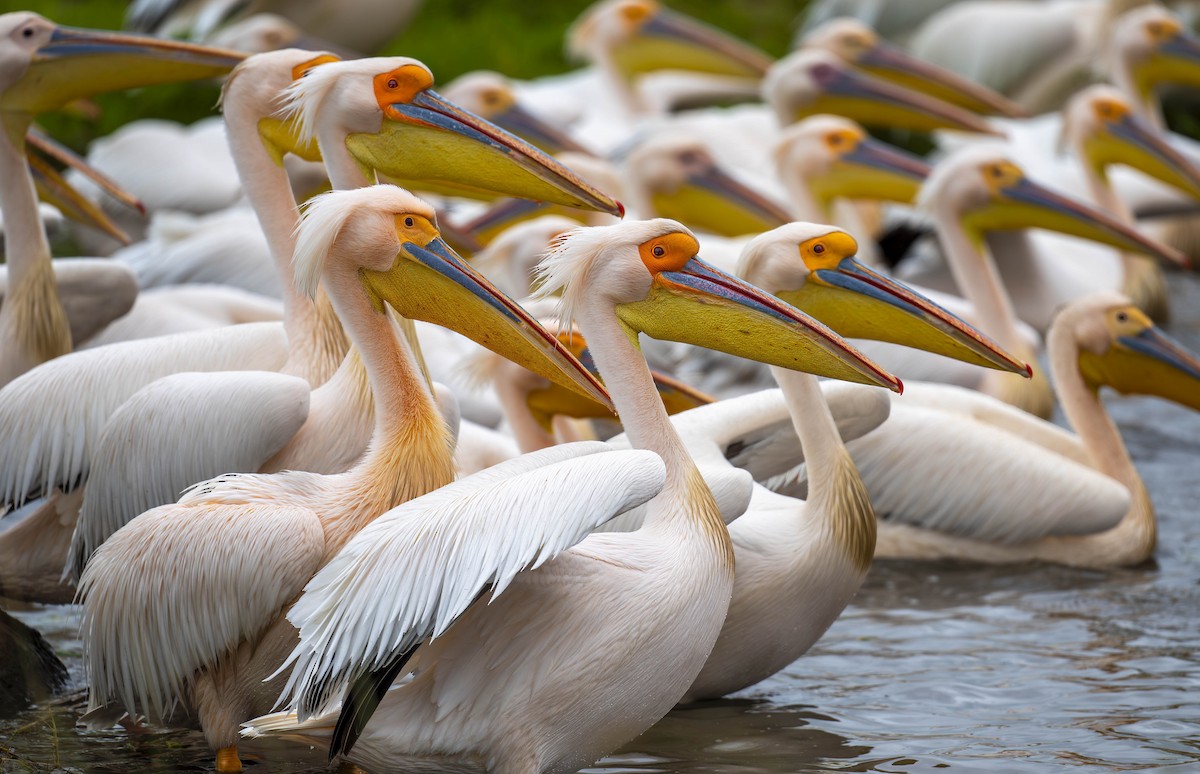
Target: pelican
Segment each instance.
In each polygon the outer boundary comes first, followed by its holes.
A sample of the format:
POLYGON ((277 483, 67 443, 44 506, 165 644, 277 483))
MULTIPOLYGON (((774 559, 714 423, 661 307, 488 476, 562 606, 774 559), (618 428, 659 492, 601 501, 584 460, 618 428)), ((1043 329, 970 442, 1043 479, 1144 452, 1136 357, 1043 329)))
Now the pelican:
MULTIPOLYGON (((1129 165, 1195 199, 1200 197, 1200 171, 1195 164, 1166 142, 1162 135, 1136 114, 1129 100, 1116 88, 1096 84, 1078 93, 1064 109, 1063 136, 1074 154, 1082 163, 1084 179, 1095 202, 1127 225, 1134 226, 1134 219, 1129 207, 1117 194, 1109 180, 1109 167, 1118 164, 1129 165)), ((1122 275, 1120 290, 1154 319, 1164 319, 1167 314, 1165 281, 1157 264, 1145 255, 1122 252, 1120 256, 1122 275)), ((1098 288, 1088 286, 1085 273, 1082 282, 1075 282, 1070 296, 1063 298, 1056 306, 1098 288)))
MULTIPOLYGON (((224 103, 232 147, 275 259, 281 284, 293 288, 291 266, 296 208, 284 170, 274 159, 291 149, 312 156, 313 134, 295 134, 300 123, 272 118, 280 101, 294 110, 338 114, 320 126, 309 124, 336 186, 347 189, 365 184, 364 166, 518 195, 527 190, 576 204, 614 209, 618 206, 536 150, 446 102, 426 88, 433 79, 423 64, 408 58, 361 60, 341 66, 325 55, 287 49, 253 57, 236 70, 227 84, 224 103), (405 115, 407 109, 422 117, 432 108, 448 113, 433 135, 405 115), (396 157, 420 155, 422 143, 459 150, 414 162, 396 157), (390 95, 386 82, 403 78, 410 92, 404 97, 390 95), (386 139, 372 141, 366 129, 372 124, 386 139), (281 88, 295 83, 306 86, 282 97, 281 88), (486 169, 500 169, 498 177, 479 180, 486 169), (324 101, 332 95, 341 103, 337 110, 324 101), (469 156, 474 165, 463 165, 460 156, 469 156), (385 105, 393 117, 382 120, 385 105)), ((326 304, 315 304, 292 289, 284 296, 290 357, 273 398, 264 402, 263 375, 247 376, 245 392, 232 391, 227 378, 191 377, 185 414, 200 428, 178 433, 180 388, 149 387, 153 394, 130 397, 142 405, 114 416, 96 444, 97 477, 83 507, 69 563, 78 570, 98 544, 129 518, 153 506, 171 502, 182 488, 230 470, 273 472, 285 469, 338 474, 353 465, 365 451, 375 420, 367 372, 357 353, 347 356, 340 326, 326 304), (278 418, 272 433, 263 433, 261 422, 230 425, 224 417, 232 411, 278 418), (304 377, 312 393, 299 415, 302 425, 292 426, 296 384, 287 375, 304 377)), ((420 319, 441 323, 450 311, 431 297, 418 306, 420 319)), ((479 330, 467 336, 486 346, 518 346, 510 335, 479 330)), ((549 379, 563 381, 556 368, 528 351, 524 359, 549 379)))
MULTIPOLYGON (((921 204, 932 215, 942 249, 958 287, 975 308, 975 322, 1007 350, 1032 361, 1037 353, 1019 334, 1013 305, 993 261, 985 251, 984 236, 990 232, 1033 227, 1045 228, 1124 249, 1161 256, 1177 262, 1183 260, 1177 253, 1148 239, 1111 216, 1031 182, 1003 148, 984 146, 962 149, 946 157, 934 169, 921 192, 921 204)), ((977 385, 980 390, 1039 416, 1050 416, 1053 398, 1049 385, 1039 370, 1029 382, 1018 382, 1007 375, 988 371, 977 385)), ((1034 266, 1027 267, 1024 281, 1036 292, 1041 274, 1034 266)), ((1016 263, 1029 255, 1001 255, 996 260, 1016 263)))
POLYGON ((997 130, 971 112, 943 101, 882 80, 857 69, 833 52, 816 48, 806 48, 792 53, 775 63, 765 77, 762 87, 763 98, 771 107, 780 125, 785 126, 809 115, 828 113, 845 116, 865 125, 883 125, 927 131, 935 129, 954 129, 985 134, 998 134, 997 130))
POLYGON ((508 500, 470 479, 393 511, 363 532, 312 582, 291 613, 301 632, 288 692, 303 714, 261 718, 249 724, 250 734, 282 734, 313 743, 330 741, 330 751, 374 767, 395 767, 397 759, 434 759, 497 771, 572 771, 647 728, 674 704, 701 666, 722 624, 733 579, 733 551, 713 497, 671 426, 637 346, 635 332, 717 346, 758 359, 899 389, 899 383, 856 354, 835 333, 757 290, 699 261, 697 239, 677 222, 654 220, 576 230, 561 240, 543 264, 545 294, 563 290, 562 318, 577 320, 636 448, 656 452, 665 470, 662 494, 650 504, 643 529, 579 538, 616 511, 575 497, 572 482, 541 479, 539 497, 508 500), (304 720, 348 687, 340 713, 304 720), (413 681, 387 691, 395 678, 414 671, 413 681), (574 536, 574 541, 550 542, 544 532, 574 536), (491 587, 489 603, 472 604, 491 587), (368 627, 374 616, 386 626, 368 627))
POLYGON ((298 286, 312 297, 321 281, 369 373, 377 423, 367 455, 345 474, 324 475, 295 471, 272 475, 230 475, 203 482, 175 504, 153 509, 132 520, 97 549, 80 580, 93 710, 117 701, 127 712, 167 720, 177 700, 193 708, 222 771, 238 770, 237 724, 270 707, 278 689, 262 682, 293 645, 294 631, 281 614, 313 574, 368 522, 392 507, 453 481, 452 439, 409 348, 395 330, 383 304, 408 317, 423 315, 431 294, 456 310, 445 322, 533 365, 532 351, 552 362, 594 398, 608 400, 600 384, 512 302, 495 291, 443 243, 433 223, 434 209, 402 189, 390 186, 349 191, 315 200, 302 223, 293 260, 298 286), (210 547, 204 563, 186 560, 200 544, 210 547))
POLYGON ((763 52, 704 23, 662 7, 657 0, 599 0, 587 9, 568 31, 567 51, 576 58, 592 62, 601 70, 607 85, 620 99, 625 108, 634 115, 646 112, 649 106, 634 88, 635 78, 662 69, 683 70, 719 77, 706 79, 704 83, 713 83, 718 94, 750 91, 771 65, 771 58, 763 52))
POLYGON ((473 113, 492 122, 547 152, 556 155, 564 151, 586 154, 590 152, 573 139, 570 135, 551 126, 522 105, 509 80, 501 74, 490 71, 475 71, 461 76, 446 86, 445 91, 446 98, 473 113))
POLYGON ((847 444, 880 517, 877 557, 944 558, 990 563, 1038 561, 1097 568, 1135 565, 1153 556, 1157 529, 1151 500, 1098 394, 1106 385, 1122 393, 1155 395, 1200 411, 1200 360, 1159 331, 1128 299, 1110 290, 1074 301, 1059 314, 1047 337, 1050 364, 1060 403, 1076 435, 979 394, 950 387, 915 390, 908 400, 894 405, 892 415, 874 436, 847 444))
POLYGON ((1194 87, 1200 86, 1200 40, 1188 32, 1177 16, 1161 6, 1151 4, 1127 12, 1117 19, 1112 29, 1112 75, 1114 83, 1132 99, 1140 116, 1160 130, 1165 129, 1158 93, 1159 86, 1177 84, 1194 87))
POLYGON ((0 315, 0 387, 40 363, 71 351, 70 327, 55 288, 49 248, 38 212, 35 190, 24 155, 24 137, 35 114, 60 107, 73 99, 100 92, 181 80, 212 77, 230 69, 241 56, 220 50, 132 36, 63 27, 29 11, 0 15, 0 148, 0 209, 5 213, 8 290, 0 315))
MULTIPOLYGON (((755 485, 746 512, 728 525, 738 568, 728 614, 712 654, 684 697, 683 702, 719 697, 761 681, 801 656, 835 620, 861 584, 874 552, 876 521, 867 492, 839 436, 839 425, 858 424, 847 435, 857 437, 883 423, 889 412, 887 393, 878 390, 838 396, 837 412, 831 410, 815 377, 779 368, 771 368, 801 445, 796 455, 786 443, 772 454, 759 435, 772 433, 768 425, 778 414, 778 401, 765 400, 707 407, 680 415, 674 424, 696 425, 684 437, 705 453, 696 457, 702 473, 741 457, 749 458, 757 480, 776 477, 803 459, 809 471, 806 503, 755 485), (728 411, 725 423, 743 433, 734 439, 716 418, 728 411), (714 438, 704 439, 698 431, 705 424, 714 438), (787 461, 783 464, 763 461, 768 456, 787 461)), ((1030 368, 951 314, 906 287, 856 262, 857 243, 849 234, 828 225, 792 223, 756 237, 744 249, 737 271, 744 279, 819 318, 840 334, 903 343, 987 367, 1029 376, 1030 368)))
POLYGON ((938 66, 919 60, 884 42, 869 26, 854 18, 834 18, 806 31, 800 41, 800 47, 817 48, 829 51, 866 72, 982 115, 995 115, 1013 118, 1028 116, 1026 111, 1000 94, 938 66))

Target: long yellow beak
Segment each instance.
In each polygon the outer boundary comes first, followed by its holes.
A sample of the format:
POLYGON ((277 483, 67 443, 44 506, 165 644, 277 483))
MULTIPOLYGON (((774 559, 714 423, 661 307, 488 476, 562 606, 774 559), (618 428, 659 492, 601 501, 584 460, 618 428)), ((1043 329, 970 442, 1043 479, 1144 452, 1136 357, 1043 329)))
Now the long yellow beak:
POLYGON ((717 29, 689 17, 647 4, 648 14, 636 33, 618 44, 611 53, 618 71, 628 80, 645 73, 660 70, 680 70, 761 79, 773 61, 767 54, 717 29))
POLYGON ((589 184, 553 158, 503 129, 450 103, 430 89, 420 90, 407 102, 396 102, 384 108, 384 119, 379 133, 352 133, 346 140, 347 148, 358 161, 407 187, 483 199, 506 195, 622 215, 624 209, 614 199, 589 184))
POLYGON ((1132 74, 1137 88, 1143 98, 1148 98, 1158 85, 1165 83, 1171 83, 1194 87, 1200 85, 1200 40, 1189 34, 1181 27, 1171 38, 1161 43, 1156 51, 1134 67, 1132 74))
POLYGON ((1171 146, 1159 132, 1133 113, 1127 113, 1120 118, 1105 124, 1106 131, 1098 133, 1085 140, 1083 150, 1087 160, 1101 176, 1105 176, 1105 168, 1111 164, 1124 164, 1135 168, 1196 198, 1200 198, 1200 168, 1171 146))
POLYGON ((903 383, 860 352, 825 325, 759 289, 692 257, 677 270, 654 273, 650 292, 644 300, 616 305, 617 314, 635 343, 639 331, 652 337, 697 345, 773 365, 839 379, 878 386, 902 393, 903 383))
POLYGON ((1106 244, 1116 248, 1156 256, 1184 267, 1190 266, 1188 258, 1177 251, 1148 238, 1105 212, 1049 190, 1022 176, 997 190, 997 196, 994 201, 965 215, 963 219, 964 226, 978 232, 1009 229, 1042 228, 1106 244))
POLYGON ((981 115, 993 115, 1017 118, 1029 116, 1028 111, 997 92, 931 63, 918 59, 880 40, 856 61, 858 67, 880 78, 981 115))
POLYGON ((817 98, 796 107, 790 120, 795 121, 813 115, 825 113, 843 116, 865 125, 929 131, 940 129, 951 129, 988 134, 1001 134, 977 115, 954 105, 880 79, 840 62, 816 61, 808 66, 808 75, 821 89, 817 98))
POLYGON ((602 384, 549 332, 524 310, 459 257, 439 236, 422 245, 403 239, 393 267, 387 271, 360 270, 361 280, 380 309, 385 301, 405 318, 427 321, 453 330, 563 387, 575 391, 613 411, 612 403, 602 384))
POLYGON ((809 177, 807 181, 811 192, 818 201, 827 206, 831 201, 838 198, 864 199, 876 199, 908 203, 913 201, 930 172, 930 166, 918 157, 864 136, 852 150, 843 154, 831 164, 825 174, 809 177))
MULTIPOLYGON (((550 432, 553 417, 559 415, 582 419, 600 418, 611 419, 611 412, 599 403, 581 396, 578 392, 566 390, 555 383, 546 387, 530 391, 527 397, 527 404, 533 416, 543 429, 550 432)), ((667 375, 651 370, 653 381, 669 415, 714 402, 713 398, 667 375)), ((581 333, 559 333, 558 338, 592 374, 599 378, 600 373, 581 333)))
POLYGON ((128 207, 144 215, 145 208, 141 201, 65 147, 34 128, 26 134, 26 154, 39 197, 55 206, 67 217, 78 223, 100 230, 123 244, 130 244, 130 238, 107 214, 70 184, 50 162, 52 160, 78 170, 94 182, 106 193, 128 207))
POLYGON ((819 242, 824 249, 820 264, 811 270, 801 288, 777 291, 777 296, 828 325, 842 336, 883 341, 920 349, 976 365, 1032 377, 1030 365, 1008 353, 988 337, 956 316, 902 283, 860 264, 854 257, 858 244, 845 232, 832 232, 809 242, 819 242))
POLYGON ((736 180, 713 163, 691 172, 685 181, 674 191, 653 193, 651 203, 658 216, 677 220, 692 228, 724 236, 734 237, 746 234, 757 234, 788 222, 791 216, 783 207, 736 180))
POLYGON ((1094 389, 1107 385, 1125 394, 1140 394, 1158 396, 1200 412, 1200 358, 1166 335, 1133 306, 1122 311, 1141 325, 1141 330, 1135 333, 1117 336, 1105 354, 1098 355, 1082 348, 1079 357, 1079 368, 1086 382, 1094 389))
MULTIPOLYGON (((48 42, 36 50, 23 76, 0 96, 0 110, 6 113, 22 113, 30 116, 59 108, 75 99, 106 92, 166 83, 215 77, 226 73, 247 56, 238 52, 150 37, 60 26, 55 26, 48 42)), ((49 23, 31 14, 32 19, 41 23, 49 23)))

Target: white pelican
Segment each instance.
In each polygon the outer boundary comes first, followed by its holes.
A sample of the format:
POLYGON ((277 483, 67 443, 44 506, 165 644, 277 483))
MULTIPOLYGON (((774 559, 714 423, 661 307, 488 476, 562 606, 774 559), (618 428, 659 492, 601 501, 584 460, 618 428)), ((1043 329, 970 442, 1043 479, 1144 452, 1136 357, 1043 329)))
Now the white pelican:
MULTIPOLYGON (((1135 114, 1129 100, 1116 88, 1096 84, 1080 92, 1066 105, 1063 116, 1063 137, 1082 166, 1084 180, 1094 201, 1127 225, 1134 226, 1134 218, 1129 206, 1120 198, 1109 181, 1109 167, 1118 164, 1128 165, 1169 185, 1193 199, 1200 198, 1200 168, 1169 144, 1163 136, 1135 114)), ((1153 258, 1123 251, 1120 255, 1122 274, 1120 290, 1154 319, 1165 319, 1168 310, 1164 276, 1153 258)), ((1099 288, 1090 287, 1085 274, 1082 282, 1078 282, 1070 295, 1055 306, 1099 288)))
MULTIPOLYGON (((294 49, 253 56, 227 82, 224 104, 232 147, 285 286, 289 361, 283 372, 305 378, 313 389, 299 429, 293 426, 294 384, 281 376, 275 398, 264 404, 263 375, 247 376, 245 392, 231 391, 228 378, 192 377, 186 414, 197 427, 179 434, 180 405, 174 391, 153 387, 153 395, 134 396, 141 406, 115 417, 96 445, 96 492, 86 497, 73 547, 71 567, 80 568, 95 547, 124 522, 147 508, 172 501, 183 488, 224 472, 298 470, 334 474, 348 469, 364 453, 376 422, 367 373, 357 353, 344 358, 345 340, 327 304, 315 303, 295 292, 289 260, 293 251, 296 208, 284 169, 274 160, 289 150, 312 155, 312 135, 293 136, 297 125, 273 119, 283 86, 300 82, 286 105, 333 118, 307 127, 318 132, 319 149, 330 163, 332 183, 341 188, 364 184, 364 170, 381 165, 409 176, 516 194, 531 190, 544 197, 615 209, 617 205, 536 150, 425 90, 433 78, 422 64, 411 59, 360 60, 341 67, 325 56, 294 49), (435 131, 406 118, 404 99, 445 112, 435 131), (257 410, 282 422, 272 433, 263 434, 260 423, 229 424, 225 418, 234 407, 245 416, 257 410), (456 153, 395 161, 398 157, 419 156, 424 144, 456 149, 456 153), (407 95, 395 97, 386 83, 403 80, 407 95), (368 131, 387 132, 383 141, 370 142, 368 131), (502 172, 489 180, 480 178, 485 170, 498 168, 502 172), (341 105, 336 109, 323 100, 333 95, 341 105), (349 146, 356 142, 371 155, 349 146)), ((433 298, 414 308, 421 320, 446 323, 452 311, 433 298)), ((506 339, 502 333, 477 330, 465 335, 491 348, 506 339)), ((559 378, 556 368, 528 352, 525 360, 550 379, 559 378)))
POLYGON ((24 153, 24 137, 34 116, 85 95, 137 86, 219 75, 234 65, 241 56, 229 52, 139 37, 63 27, 29 11, 0 15, 0 179, 0 209, 5 213, 7 266, 9 286, 5 304, 0 309, 0 387, 36 365, 71 351, 72 344, 66 315, 56 293, 49 248, 38 212, 36 195, 24 153))
POLYGON ((1075 301, 1057 317, 1046 340, 1058 399, 1077 436, 979 394, 948 387, 914 389, 905 400, 894 404, 891 418, 870 438, 848 444, 880 518, 877 557, 948 558, 991 563, 1042 561, 1089 567, 1132 566, 1153 556, 1157 527, 1150 498, 1098 394, 1105 385, 1120 392, 1156 395, 1200 411, 1200 360, 1167 337, 1127 299, 1109 290, 1075 301))
POLYGON ((665 8, 656 0, 599 0, 585 10, 568 31, 567 50, 576 58, 591 62, 600 69, 608 86, 620 99, 626 109, 633 115, 647 112, 649 106, 635 88, 635 78, 660 70, 681 70, 713 76, 700 84, 712 84, 717 94, 753 92, 754 86, 771 64, 771 58, 763 52, 709 25, 665 8))
POLYGON ((519 496, 503 497, 486 472, 384 516, 355 539, 309 586, 291 613, 302 632, 289 692, 305 716, 323 708, 329 699, 348 688, 341 713, 299 722, 290 714, 252 721, 250 734, 282 734, 314 743, 330 740, 330 751, 374 767, 394 767, 398 760, 429 759, 498 771, 573 771, 644 730, 672 707, 701 666, 722 624, 733 580, 733 552, 716 503, 671 425, 637 347, 635 332, 702 343, 772 362, 899 389, 899 383, 853 352, 836 334, 780 302, 698 260, 696 239, 677 222, 658 220, 572 231, 544 262, 544 293, 563 290, 562 315, 577 320, 636 447, 658 453, 666 470, 663 493, 650 503, 644 526, 635 532, 595 535, 570 545, 615 510, 574 496, 574 482, 545 480, 519 496), (416 678, 388 691, 394 679, 412 670, 416 678), (472 604, 491 589, 489 603, 472 604))
MULTIPOLYGON (((949 155, 935 167, 921 193, 922 205, 932 216, 947 263, 959 289, 975 307, 975 322, 1007 350, 1033 361, 1037 351, 1019 335, 1013 304, 993 261, 986 252, 985 236, 992 232, 1028 228, 1045 228, 1117 247, 1182 260, 1177 253, 1146 238, 1109 215, 1033 183, 1011 159, 1003 147, 967 147, 949 155)), ((1006 374, 987 372, 978 385, 979 389, 1040 416, 1049 416, 1053 398, 1044 375, 1037 371, 1032 381, 1019 381, 1006 374)), ((1013 295, 1039 292, 1042 273, 1027 260, 1021 286, 1012 290, 1013 295)), ((996 260, 1017 263, 1030 256, 999 254, 996 260)))
POLYGON ((263 682, 294 644, 294 630, 282 614, 312 575, 365 525, 392 507, 453 481, 452 439, 411 351, 392 323, 384 304, 407 316, 420 315, 431 300, 456 310, 448 322, 533 365, 535 351, 599 400, 608 400, 598 382, 512 302, 492 289, 439 239, 432 207, 393 185, 335 193, 314 201, 300 227, 294 260, 297 283, 312 296, 320 280, 369 372, 377 425, 367 455, 348 472, 329 476, 295 471, 272 475, 229 475, 201 483, 178 503, 150 510, 125 525, 96 551, 80 579, 92 707, 100 711, 111 703, 156 721, 169 719, 178 701, 194 710, 223 772, 241 769, 235 745, 239 723, 271 707, 279 688, 263 682), (202 545, 202 561, 191 560, 202 545))
POLYGON ((1174 84, 1196 87, 1200 85, 1200 40, 1190 33, 1175 14, 1155 3, 1128 11, 1117 19, 1112 28, 1110 68, 1113 82, 1133 100, 1140 115, 1160 130, 1164 128, 1158 92, 1160 86, 1174 84))
MULTIPOLYGON (((800 657, 836 619, 864 579, 874 550, 876 522, 866 491, 840 439, 838 424, 860 425, 851 435, 876 427, 889 414, 886 392, 840 395, 836 412, 829 406, 815 377, 772 367, 800 444, 799 454, 773 454, 784 464, 763 460, 772 454, 758 437, 778 410, 769 399, 759 403, 760 416, 747 415, 747 405, 715 406, 680 415, 675 424, 697 424, 689 415, 741 414, 742 439, 720 438, 726 430, 706 418, 717 438, 701 440, 695 427, 684 437, 706 451, 697 461, 704 475, 715 466, 745 459, 759 480, 779 475, 803 460, 808 469, 807 503, 755 486, 746 512, 729 525, 737 571, 727 621, 708 661, 684 697, 684 701, 718 697, 758 682, 800 657)), ((958 319, 906 287, 856 262, 856 240, 834 227, 809 223, 791 223, 755 238, 744 249, 738 272, 746 279, 820 319, 841 334, 900 342, 981 365, 1027 375, 1029 366, 1013 358, 958 319)))
POLYGON ((799 47, 825 49, 867 72, 979 114, 1018 117, 1027 116, 1026 111, 1000 94, 943 68, 910 56, 900 49, 885 43, 873 29, 857 19, 842 16, 807 30, 799 41, 799 47))
POLYGON ((785 126, 809 115, 828 113, 845 116, 865 125, 883 125, 928 131, 935 129, 955 129, 986 134, 998 134, 997 130, 970 111, 880 79, 858 69, 830 51, 808 47, 792 53, 772 65, 763 82, 762 93, 764 100, 769 103, 780 125, 785 126))
POLYGON ((475 71, 460 76, 445 87, 444 92, 446 98, 473 113, 492 122, 547 152, 556 155, 564 151, 585 154, 590 153, 568 134, 552 126, 523 106, 514 91, 511 82, 503 75, 490 71, 475 71))

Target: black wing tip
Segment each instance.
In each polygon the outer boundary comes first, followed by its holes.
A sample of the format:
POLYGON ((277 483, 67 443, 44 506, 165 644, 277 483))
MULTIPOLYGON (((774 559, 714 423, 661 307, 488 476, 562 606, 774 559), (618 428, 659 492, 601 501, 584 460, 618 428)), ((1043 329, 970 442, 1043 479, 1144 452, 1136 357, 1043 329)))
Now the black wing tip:
POLYGON ((350 753, 380 703, 395 680, 399 675, 417 648, 413 647, 396 655, 381 667, 362 674, 353 681, 346 693, 341 711, 335 725, 328 753, 329 759, 350 753))

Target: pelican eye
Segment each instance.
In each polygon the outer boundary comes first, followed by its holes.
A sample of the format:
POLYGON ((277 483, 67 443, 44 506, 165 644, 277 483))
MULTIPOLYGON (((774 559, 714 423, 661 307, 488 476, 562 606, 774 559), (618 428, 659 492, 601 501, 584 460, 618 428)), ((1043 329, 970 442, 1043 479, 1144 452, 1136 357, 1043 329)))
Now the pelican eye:
POLYGON ((405 64, 398 68, 375 76, 373 82, 377 104, 386 111, 389 106, 398 102, 409 103, 420 93, 433 86, 433 77, 424 67, 414 64, 405 64))
POLYGON ((810 272, 822 269, 835 269, 842 260, 854 256, 857 252, 857 242, 848 233, 841 231, 833 231, 800 243, 799 248, 800 256, 810 272))
POLYGON ((25 38, 30 38, 34 36, 34 31, 32 27, 27 27, 23 29, 22 34, 25 38))
POLYGON ((1116 321, 1119 323, 1124 323, 1128 321, 1130 316, 1125 312, 1123 311, 1116 314, 1116 321))
POLYGON ((813 248, 813 252, 819 255, 825 253, 825 247, 822 243, 817 243, 813 248))
POLYGON ((394 89, 398 88, 398 81, 395 79, 389 79, 387 82, 387 87, 390 89, 394 89))
POLYGON ((406 227, 410 228, 414 227, 415 223, 414 219, 410 216, 411 217, 406 217, 404 222, 406 227))
POLYGON ((690 234, 675 232, 651 239, 638 246, 639 254, 646 268, 653 274, 680 270, 690 260, 698 254, 699 243, 690 234))

